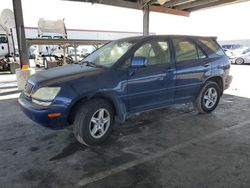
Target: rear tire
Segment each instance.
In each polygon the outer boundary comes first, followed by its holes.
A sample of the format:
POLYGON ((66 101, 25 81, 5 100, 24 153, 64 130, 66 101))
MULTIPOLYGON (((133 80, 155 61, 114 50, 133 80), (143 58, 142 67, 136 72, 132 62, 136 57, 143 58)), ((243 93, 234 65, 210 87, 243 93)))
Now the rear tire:
POLYGON ((217 107, 218 103, 219 103, 221 90, 219 86, 216 82, 212 81, 207 81, 201 90, 198 96, 194 102, 194 105, 199 112, 200 113, 210 113, 217 107))
POLYGON ((79 108, 76 114, 73 125, 73 130, 75 137, 81 144, 88 145, 95 145, 100 144, 108 139, 112 130, 114 122, 114 110, 112 105, 106 101, 102 99, 94 99, 85 103, 81 106, 79 108))

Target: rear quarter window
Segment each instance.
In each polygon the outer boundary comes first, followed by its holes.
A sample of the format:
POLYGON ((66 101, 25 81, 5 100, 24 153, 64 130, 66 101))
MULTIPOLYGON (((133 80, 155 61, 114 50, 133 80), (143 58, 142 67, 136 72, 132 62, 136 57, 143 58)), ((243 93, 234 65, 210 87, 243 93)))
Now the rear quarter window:
POLYGON ((196 44, 186 39, 172 39, 175 50, 176 56, 176 61, 178 62, 192 60, 196 60, 206 58, 206 56, 196 44))
POLYGON ((219 43, 215 42, 212 38, 203 38, 205 39, 201 38, 203 39, 198 39, 201 43, 207 47, 212 53, 209 53, 208 56, 210 57, 214 57, 225 56, 225 54, 221 48, 218 44, 219 43))

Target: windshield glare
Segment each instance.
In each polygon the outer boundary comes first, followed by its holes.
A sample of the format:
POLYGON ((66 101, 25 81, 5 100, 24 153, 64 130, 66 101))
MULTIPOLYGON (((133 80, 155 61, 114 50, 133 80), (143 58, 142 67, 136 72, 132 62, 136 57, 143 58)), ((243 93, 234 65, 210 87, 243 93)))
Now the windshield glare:
POLYGON ((102 47, 91 54, 82 61, 85 61, 90 62, 96 66, 108 68, 113 66, 117 61, 120 58, 130 49, 135 42, 136 41, 114 41, 102 47))

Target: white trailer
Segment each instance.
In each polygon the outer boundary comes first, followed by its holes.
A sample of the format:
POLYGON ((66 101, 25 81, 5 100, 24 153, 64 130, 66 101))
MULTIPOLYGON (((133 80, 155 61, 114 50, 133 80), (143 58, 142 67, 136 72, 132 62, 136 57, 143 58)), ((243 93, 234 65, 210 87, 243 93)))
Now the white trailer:
MULTIPOLYGON (((38 33, 37 37, 39 38, 46 39, 67 39, 67 34, 65 25, 64 20, 55 20, 57 21, 51 20, 45 20, 44 18, 40 18, 38 22, 38 33)), ((46 56, 55 55, 59 56, 63 54, 63 50, 60 46, 56 45, 44 45, 38 47, 39 55, 44 55, 46 56)))
POLYGON ((2 28, 0 25, 0 58, 4 58, 5 56, 9 54, 8 45, 8 38, 6 33, 2 28))
POLYGON ((0 70, 10 70, 12 74, 13 73, 14 73, 15 68, 19 67, 18 60, 20 58, 16 58, 17 53, 15 53, 19 50, 16 50, 15 45, 13 33, 13 29, 15 26, 14 16, 13 12, 9 9, 5 9, 1 12, 0 19, 0 70))

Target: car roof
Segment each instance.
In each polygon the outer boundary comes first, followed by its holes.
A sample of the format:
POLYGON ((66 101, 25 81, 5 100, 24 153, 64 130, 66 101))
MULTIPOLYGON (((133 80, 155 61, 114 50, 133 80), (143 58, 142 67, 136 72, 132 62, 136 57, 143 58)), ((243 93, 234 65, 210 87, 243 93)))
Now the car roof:
POLYGON ((146 36, 141 36, 129 37, 120 39, 117 41, 134 41, 148 39, 154 39, 163 37, 176 38, 210 38, 217 39, 217 37, 215 36, 200 36, 184 35, 150 35, 146 36))

